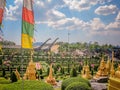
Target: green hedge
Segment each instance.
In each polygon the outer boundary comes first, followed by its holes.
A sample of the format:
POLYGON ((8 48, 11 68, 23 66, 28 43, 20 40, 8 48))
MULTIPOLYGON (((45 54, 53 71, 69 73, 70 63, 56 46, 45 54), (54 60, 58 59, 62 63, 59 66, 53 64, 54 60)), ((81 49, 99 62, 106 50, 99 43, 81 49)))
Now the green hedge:
POLYGON ((10 80, 8 80, 2 77, 0 77, 0 84, 9 84, 10 82, 10 80))
POLYGON ((75 82, 71 83, 71 84, 67 86, 65 90, 91 90, 91 89, 86 83, 80 82, 75 82))
POLYGON ((62 82, 61 89, 61 90, 65 90, 65 88, 69 85, 74 82, 82 82, 86 84, 90 87, 91 87, 90 82, 88 80, 81 77, 73 77, 66 79, 62 82))
POLYGON ((0 85, 1 89, 0 90, 22 90, 24 86, 24 90, 54 90, 52 86, 51 85, 41 81, 32 81, 26 80, 28 81, 19 81, 14 83, 8 84, 2 85, 4 86, 0 85))
POLYGON ((77 72, 75 68, 76 67, 73 67, 70 72, 70 77, 77 77, 77 72))

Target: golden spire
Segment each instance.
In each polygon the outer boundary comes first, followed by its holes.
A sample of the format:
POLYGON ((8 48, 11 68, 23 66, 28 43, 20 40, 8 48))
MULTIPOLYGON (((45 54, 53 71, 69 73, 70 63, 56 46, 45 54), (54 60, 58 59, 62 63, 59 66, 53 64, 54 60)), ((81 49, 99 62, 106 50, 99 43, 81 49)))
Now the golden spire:
POLYGON ((57 85, 55 78, 53 78, 53 74, 51 73, 53 73, 52 68, 52 63, 50 66, 49 76, 47 78, 46 82, 51 84, 52 85, 57 85))
POLYGON ((36 80, 36 76, 35 63, 33 61, 33 50, 31 50, 31 56, 30 61, 27 67, 26 73, 24 75, 24 79, 35 80, 36 80))
POLYGON ((20 75, 17 69, 17 67, 15 73, 18 80, 20 80, 20 75))
POLYGON ((112 51, 112 61, 110 73, 110 77, 114 77, 115 72, 114 67, 114 61, 113 63, 114 59, 114 51, 112 51))
POLYGON ((110 72, 110 66, 111 62, 109 56, 108 57, 108 61, 107 59, 106 68, 109 75, 110 72))
POLYGON ((120 63, 118 66, 118 69, 115 73, 115 78, 116 78, 120 79, 120 63))
POLYGON ((87 65, 84 64, 82 72, 82 77, 88 79, 90 79, 92 77, 90 73, 89 64, 88 66, 88 62, 87 60, 87 65))
POLYGON ((53 74, 51 73, 53 73, 52 68, 52 63, 50 66, 49 78, 51 78, 49 79, 53 78, 53 74))
POLYGON ((94 77, 94 79, 96 79, 100 77, 104 77, 108 75, 106 67, 106 64, 104 60, 104 57, 102 57, 102 59, 100 63, 100 65, 98 69, 98 71, 94 77))
POLYGON ((30 61, 33 62, 33 54, 34 52, 32 48, 30 52, 31 52, 31 54, 30 61))

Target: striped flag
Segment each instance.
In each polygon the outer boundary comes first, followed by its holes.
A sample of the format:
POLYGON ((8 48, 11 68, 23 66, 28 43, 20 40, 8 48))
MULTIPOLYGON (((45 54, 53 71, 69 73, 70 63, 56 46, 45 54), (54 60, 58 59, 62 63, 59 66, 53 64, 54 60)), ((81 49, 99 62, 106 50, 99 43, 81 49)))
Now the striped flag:
POLYGON ((0 27, 1 27, 3 16, 5 5, 5 0, 0 0, 0 27))
POLYGON ((22 17, 22 31, 21 38, 22 36, 21 40, 21 44, 22 48, 25 48, 32 49, 33 47, 32 48, 33 44, 32 46, 33 42, 34 28, 34 21, 33 6, 33 2, 32 1, 34 0, 23 0, 23 4, 22 17))
MULTIPOLYGON (((4 12, 6 1, 7 0, 0 0, 0 41, 3 41, 3 36, 2 25, 3 27, 2 23, 4 12)), ((1 47, 2 47, 2 46, 1 45, 1 47)), ((0 49, 1 49, 1 48, 0 47, 0 49)))

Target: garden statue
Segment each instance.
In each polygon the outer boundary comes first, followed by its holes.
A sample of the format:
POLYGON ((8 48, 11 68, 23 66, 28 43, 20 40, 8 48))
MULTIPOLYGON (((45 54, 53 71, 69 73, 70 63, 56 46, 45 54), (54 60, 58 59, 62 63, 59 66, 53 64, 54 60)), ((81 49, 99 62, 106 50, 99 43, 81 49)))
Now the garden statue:
POLYGON ((50 68, 49 75, 46 80, 46 82, 52 85, 57 85, 55 78, 54 78, 52 73, 53 73, 52 69, 52 65, 51 63, 50 68))

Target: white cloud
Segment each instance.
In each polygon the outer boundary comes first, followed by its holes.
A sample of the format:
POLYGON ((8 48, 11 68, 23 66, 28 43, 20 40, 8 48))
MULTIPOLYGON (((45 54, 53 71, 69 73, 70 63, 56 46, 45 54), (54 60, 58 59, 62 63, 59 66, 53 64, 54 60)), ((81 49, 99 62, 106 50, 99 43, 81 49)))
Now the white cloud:
POLYGON ((98 0, 98 3, 103 4, 108 3, 106 2, 111 2, 113 0, 98 0))
POLYGON ((14 3, 16 4, 20 4, 24 1, 22 0, 15 0, 14 3))
POLYGON ((48 2, 51 2, 53 0, 48 0, 48 2))
POLYGON ((101 22, 100 18, 95 18, 91 21, 90 22, 91 30, 99 30, 104 29, 105 25, 104 26, 103 22, 101 22))
POLYGON ((47 12, 46 14, 48 18, 46 19, 51 20, 56 20, 66 17, 65 14, 62 13, 62 12, 52 9, 48 11, 47 12))
MULTIPOLYGON (((71 9, 79 11, 86 10, 90 9, 90 1, 88 0, 79 0, 81 1, 77 0, 63 0, 66 5, 71 9)), ((93 1, 95 0, 91 0, 93 1)), ((93 4, 92 2, 91 4, 93 4)))
POLYGON ((35 4, 39 6, 44 7, 44 3, 41 1, 36 1, 35 4))
POLYGON ((93 6, 99 3, 99 4, 103 4, 113 1, 111 0, 63 0, 66 6, 68 6, 70 9, 78 11, 88 10, 92 7, 90 6, 93 6))
POLYGON ((120 32, 120 22, 118 21, 119 22, 116 21, 107 25, 106 29, 111 30, 119 30, 120 32))
POLYGON ((95 12, 96 14, 100 15, 104 15, 115 14, 118 10, 117 6, 115 5, 104 5, 106 6, 101 6, 96 9, 95 12))
POLYGON ((120 12, 119 12, 115 19, 115 21, 108 24, 105 29, 109 30, 113 30, 114 31, 115 30, 120 32, 120 12))
POLYGON ((19 19, 22 12, 21 7, 22 9, 22 0, 15 0, 14 3, 16 5, 10 5, 7 7, 5 9, 6 13, 5 11, 5 20, 8 20, 15 21, 19 19))
POLYGON ((116 21, 120 21, 120 10, 116 18, 116 21))
POLYGON ((78 18, 73 17, 71 18, 64 18, 57 21, 50 21, 48 22, 48 26, 53 28, 56 29, 57 28, 59 30, 83 30, 87 28, 87 23, 82 21, 83 20, 79 20, 78 18))

